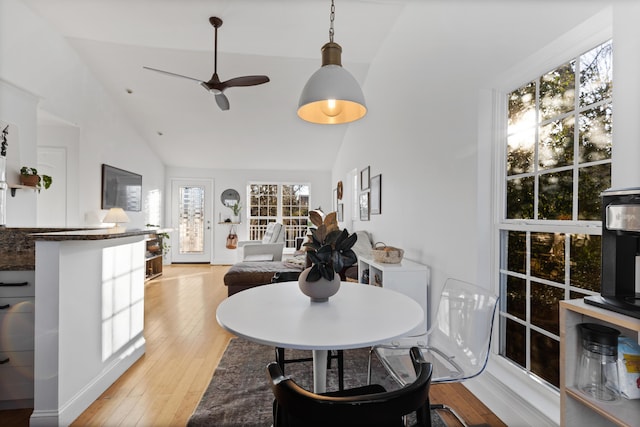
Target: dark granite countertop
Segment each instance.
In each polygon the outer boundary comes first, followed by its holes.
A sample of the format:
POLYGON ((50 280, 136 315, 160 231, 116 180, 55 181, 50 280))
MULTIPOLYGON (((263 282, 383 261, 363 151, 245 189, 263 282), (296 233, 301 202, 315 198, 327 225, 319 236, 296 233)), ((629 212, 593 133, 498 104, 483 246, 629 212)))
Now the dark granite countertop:
POLYGON ((128 229, 119 232, 115 231, 111 228, 103 228, 99 229, 86 229, 36 233, 32 234, 32 239, 39 241, 47 241, 88 240, 102 240, 119 238, 146 235, 151 234, 165 232, 170 230, 153 228, 145 229, 128 229))
POLYGON ((63 241, 102 240, 144 235, 171 231, 171 229, 159 229, 155 228, 126 230, 118 233, 109 228, 54 228, 28 228, 0 227, 0 271, 22 271, 35 269, 35 241, 63 241))

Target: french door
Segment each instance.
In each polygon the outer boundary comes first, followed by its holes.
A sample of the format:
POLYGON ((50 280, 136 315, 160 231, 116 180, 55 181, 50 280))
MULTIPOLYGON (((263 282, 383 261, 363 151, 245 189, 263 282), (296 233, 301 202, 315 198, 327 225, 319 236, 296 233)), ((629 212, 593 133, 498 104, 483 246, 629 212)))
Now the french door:
POLYGON ((173 229, 171 247, 171 263, 212 263, 212 251, 211 247, 213 227, 211 222, 213 205, 211 196, 213 184, 211 180, 201 179, 181 179, 172 181, 171 206, 172 225, 173 229))

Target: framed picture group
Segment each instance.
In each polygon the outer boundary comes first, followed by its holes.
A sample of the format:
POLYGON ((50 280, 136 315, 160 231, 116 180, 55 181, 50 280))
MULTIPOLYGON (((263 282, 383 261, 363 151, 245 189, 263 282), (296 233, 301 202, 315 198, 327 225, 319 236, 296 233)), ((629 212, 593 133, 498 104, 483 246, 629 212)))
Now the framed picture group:
POLYGON ((371 177, 370 172, 371 174, 370 166, 367 166, 360 171, 359 216, 360 220, 365 221, 369 220, 371 215, 377 215, 381 214, 381 189, 382 183, 380 174, 371 177))

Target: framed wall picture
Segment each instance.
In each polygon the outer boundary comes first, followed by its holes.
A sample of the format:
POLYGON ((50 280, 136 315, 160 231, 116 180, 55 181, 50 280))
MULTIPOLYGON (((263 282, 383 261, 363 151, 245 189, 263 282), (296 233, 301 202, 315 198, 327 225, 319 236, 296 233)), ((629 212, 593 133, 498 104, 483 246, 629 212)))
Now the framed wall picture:
POLYGON ((370 183, 370 214, 375 215, 381 214, 381 173, 371 178, 370 183))
POLYGON ((339 203, 338 205, 337 214, 337 219, 340 223, 341 222, 344 220, 343 213, 344 215, 344 205, 343 203, 339 203))
POLYGON ((369 189, 370 185, 370 168, 368 165, 367 167, 360 171, 360 180, 361 190, 364 190, 369 189))
POLYGON ((369 216, 369 192, 365 192, 360 194, 359 206, 360 208, 360 220, 363 221, 367 221, 370 219, 369 216))

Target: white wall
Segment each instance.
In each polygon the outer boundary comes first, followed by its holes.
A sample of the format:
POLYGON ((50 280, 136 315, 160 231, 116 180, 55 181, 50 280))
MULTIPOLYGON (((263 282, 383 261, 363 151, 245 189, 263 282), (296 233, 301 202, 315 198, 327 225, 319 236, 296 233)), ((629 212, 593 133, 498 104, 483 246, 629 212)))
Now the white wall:
MULTIPOLYGON (((105 163, 143 175, 143 194, 147 196, 154 191, 164 194, 164 165, 140 136, 66 41, 47 23, 34 14, 18 0, 0 0, 0 120, 11 123, 19 129, 19 144, 13 143, 9 135, 8 157, 13 158, 6 174, 10 183, 16 183, 19 166, 36 166, 37 145, 48 143, 39 141, 38 120, 43 116, 56 118, 77 128, 79 132, 78 140, 70 142, 76 152, 70 152, 71 159, 77 166, 77 180, 72 181, 71 210, 67 220, 69 226, 83 225, 87 214, 96 213, 101 217, 106 211, 100 211, 101 164, 105 163)), ((8 197, 7 226, 36 226, 36 209, 48 209, 36 202, 37 194, 23 191, 14 198, 8 197)), ((143 203, 146 209, 141 212, 128 212, 131 228, 139 228, 149 221, 149 211, 155 208, 147 205, 148 197, 143 203)), ((57 182, 54 175, 53 186, 57 182)))
MULTIPOLYGON (((213 264, 232 264, 237 262, 237 251, 225 248, 226 238, 229 232, 229 224, 218 224, 221 215, 223 219, 231 214, 230 209, 223 206, 220 200, 220 194, 225 190, 231 188, 236 190, 240 195, 242 206, 242 224, 237 227, 239 240, 248 240, 246 215, 247 197, 247 185, 252 182, 309 183, 311 194, 310 206, 314 208, 320 206, 327 212, 332 205, 332 196, 331 175, 330 171, 310 171, 241 170, 197 169, 174 168, 170 167, 167 170, 167 181, 164 186, 170 190, 172 179, 204 178, 213 180, 213 200, 214 210, 211 216, 211 221, 213 225, 213 235, 212 244, 213 264)), ((170 224, 170 208, 167 204, 166 216, 168 225, 177 230, 177 224, 170 224)), ((172 244, 177 243, 177 238, 170 239, 172 244)), ((167 200, 171 199, 171 194, 167 194, 167 200)))
MULTIPOLYGON (((369 111, 364 119, 350 125, 332 172, 333 180, 344 179, 353 168, 371 167, 371 176, 382 173, 382 216, 372 216, 369 222, 356 221, 354 229, 371 229, 375 240, 406 249, 407 258, 429 265, 432 272, 431 304, 438 296, 446 278, 454 277, 475 282, 498 291, 497 284, 489 272, 493 269, 492 242, 493 213, 492 191, 494 183, 492 138, 483 139, 478 130, 492 132, 492 90, 499 75, 607 7, 613 4, 615 81, 614 90, 616 120, 614 133, 616 166, 613 172, 614 185, 639 186, 640 136, 640 92, 637 77, 640 73, 639 45, 640 31, 632 18, 638 16, 638 5, 626 1, 599 2, 553 1, 553 14, 546 14, 538 1, 507 2, 427 2, 407 5, 371 67, 363 87, 369 111), (522 38, 522 51, 500 51, 500 37, 522 38), (433 62, 434 53, 448 48, 448 62, 433 62), (418 34, 408 29, 423 28, 418 34)), ((493 383, 477 394, 509 425, 552 425, 559 420, 559 397, 551 393, 533 402, 531 380, 523 377, 516 388, 509 388, 489 374, 479 378, 493 383)))

